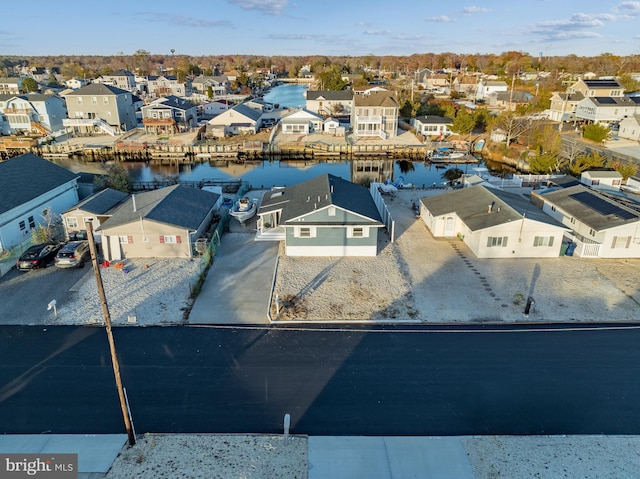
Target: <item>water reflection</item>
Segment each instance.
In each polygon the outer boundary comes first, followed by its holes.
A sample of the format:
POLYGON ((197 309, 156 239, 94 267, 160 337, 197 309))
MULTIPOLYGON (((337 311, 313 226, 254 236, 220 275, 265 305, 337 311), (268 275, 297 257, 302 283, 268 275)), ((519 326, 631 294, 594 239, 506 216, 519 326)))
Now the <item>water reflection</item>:
MULTIPOLYGON (((269 188, 275 186, 290 186, 327 173, 361 184, 368 184, 372 182, 397 181, 401 176, 404 183, 411 183, 417 187, 427 187, 435 183, 442 184, 443 166, 449 168, 455 165, 434 165, 422 162, 405 160, 395 160, 384 158, 355 158, 351 160, 296 160, 252 161, 239 162, 232 159, 216 158, 209 161, 179 164, 167 164, 136 162, 123 162, 122 164, 131 174, 133 181, 150 181, 178 176, 183 181, 197 181, 205 179, 224 179, 239 178, 250 183, 254 188, 269 188)), ((105 172, 108 164, 86 162, 76 159, 61 159, 54 162, 76 172, 105 172)), ((479 164, 457 165, 462 172, 471 174, 479 164)))

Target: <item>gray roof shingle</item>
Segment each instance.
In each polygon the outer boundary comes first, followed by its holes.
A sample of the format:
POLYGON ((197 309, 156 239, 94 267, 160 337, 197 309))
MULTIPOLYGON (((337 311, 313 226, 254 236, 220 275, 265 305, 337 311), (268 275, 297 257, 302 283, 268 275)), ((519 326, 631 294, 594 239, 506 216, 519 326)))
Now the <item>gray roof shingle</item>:
POLYGON ((29 153, 0 162, 0 214, 4 213, 60 186, 77 179, 78 175, 33 154, 29 153))
POLYGON ((220 195, 196 188, 180 185, 174 185, 168 187, 132 195, 114 210, 111 217, 99 228, 103 230, 133 222, 143 218, 162 223, 194 230, 198 229, 216 203, 220 195))
POLYGON ((325 174, 299 184, 266 193, 259 211, 260 214, 282 209, 280 223, 284 224, 292 219, 300 217, 319 209, 332 205, 368 218, 362 222, 370 225, 370 219, 382 224, 382 220, 368 189, 364 187, 330 174, 325 174))
POLYGON ((72 211, 77 209, 96 214, 97 215, 101 215, 105 214, 126 199, 129 195, 123 192, 109 188, 103 190, 90 196, 68 210, 67 212, 72 211))
POLYGON ((511 193, 500 190, 479 185, 426 198, 420 200, 431 213, 435 216, 451 213, 455 213, 472 231, 476 231, 514 221, 521 220, 525 217, 532 220, 564 228, 562 224, 549 216, 521 195, 511 193), (491 204, 491 212, 488 211, 491 204))

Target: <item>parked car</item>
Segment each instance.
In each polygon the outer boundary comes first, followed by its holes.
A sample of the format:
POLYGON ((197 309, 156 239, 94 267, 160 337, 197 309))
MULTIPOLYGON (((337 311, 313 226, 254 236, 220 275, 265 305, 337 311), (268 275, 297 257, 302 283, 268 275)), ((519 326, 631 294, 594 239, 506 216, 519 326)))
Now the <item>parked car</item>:
POLYGON ((90 253, 88 241, 70 241, 60 249, 55 257, 55 265, 59 268, 83 268, 85 263, 90 257, 90 253))
POLYGON ((18 270, 25 271, 39 268, 43 268, 50 264, 58 252, 62 245, 53 243, 44 243, 31 246, 22 254, 16 262, 16 267, 18 270))

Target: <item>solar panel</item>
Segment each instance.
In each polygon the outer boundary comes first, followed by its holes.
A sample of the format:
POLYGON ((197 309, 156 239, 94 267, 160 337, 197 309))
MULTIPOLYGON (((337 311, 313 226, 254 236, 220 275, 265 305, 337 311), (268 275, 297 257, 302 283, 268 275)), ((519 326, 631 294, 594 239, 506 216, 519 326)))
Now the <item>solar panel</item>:
POLYGON ((570 197, 596 211, 604 216, 610 215, 614 215, 622 219, 627 220, 632 219, 638 216, 632 212, 628 211, 613 203, 605 200, 605 199, 590 192, 580 192, 570 195, 570 197))
POLYGON ((614 98, 610 97, 595 97, 595 99, 598 103, 603 104, 616 104, 616 100, 614 98))

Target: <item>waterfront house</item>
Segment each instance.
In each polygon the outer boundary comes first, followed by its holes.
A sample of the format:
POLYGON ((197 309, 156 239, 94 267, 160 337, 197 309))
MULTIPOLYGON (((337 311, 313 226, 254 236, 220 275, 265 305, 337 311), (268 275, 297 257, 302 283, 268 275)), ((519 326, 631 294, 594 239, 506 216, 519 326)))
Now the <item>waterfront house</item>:
POLYGON ((311 112, 305 109, 298 109, 300 110, 295 110, 282 116, 280 122, 283 134, 307 134, 315 132, 322 132, 324 119, 322 116, 311 112))
POLYGON ((104 258, 110 261, 132 258, 166 257, 191 258, 196 254, 195 241, 205 237, 213 217, 220 195, 196 188, 180 185, 174 185, 168 187, 132 195, 113 210, 110 217, 97 229, 103 236, 102 242, 104 258))
POLYGON ((326 117, 330 116, 349 115, 351 111, 353 103, 353 92, 346 90, 336 91, 314 90, 306 90, 306 110, 326 117))
POLYGON ((544 190, 537 190, 532 192, 532 201, 537 203, 543 211, 571 229, 570 237, 577 245, 574 254, 583 257, 622 258, 640 258, 640 212, 625 205, 614 199, 584 185, 577 185, 572 187, 544 190))
MULTIPOLYGON (((91 221, 93 230, 96 231, 110 216, 114 208, 130 196, 126 193, 116 190, 110 188, 106 188, 84 199, 74 206, 62 213, 62 218, 67 239, 74 239, 86 237, 86 223, 91 221)), ((101 234, 96 234, 95 239, 97 243, 101 243, 101 234)))
POLYGON ((381 91, 383 92, 372 92, 361 95, 354 95, 354 106, 351 115, 351 125, 354 133, 358 138, 365 137, 378 137, 384 139, 397 137, 399 105, 394 92, 381 91))
POLYGON ((502 190, 479 185, 420 199, 420 217, 434 237, 454 238, 458 236, 478 258, 502 258, 559 257, 561 249, 563 235, 568 229, 559 222, 543 212, 522 195, 506 192, 502 190))
POLYGON ((232 108, 223 112, 207 122, 206 133, 207 137, 223 137, 232 135, 257 133, 260 124, 260 120, 262 116, 262 112, 244 104, 238 104, 232 108))
POLYGON ((197 125, 198 111, 196 105, 188 101, 170 94, 169 96, 160 98, 141 108, 142 112, 142 122, 144 126, 145 133, 158 135, 163 134, 173 134, 185 131, 197 125))
POLYGON ((78 175, 33 154, 29 153, 0 162, 0 238, 0 252, 20 244, 29 239, 32 231, 39 225, 44 224, 44 217, 50 214, 59 214, 78 202, 78 190, 77 183, 78 175))
POLYGON ((109 85, 97 83, 93 83, 65 95, 68 118, 63 120, 63 124, 69 133, 79 136, 85 136, 103 134, 108 134, 114 136, 130 130, 136 128, 137 124, 132 92, 109 85))
POLYGON ((622 184, 622 175, 617 171, 583 171, 580 176, 580 182, 583 184, 598 190, 611 191, 619 191, 622 184))
POLYGON ((292 256, 377 256, 377 246, 378 230, 384 226, 379 213, 368 189, 364 187, 330 174, 325 174, 299 184, 267 192, 264 196, 259 211, 257 240, 285 240, 285 255, 292 256))
POLYGON ((441 139, 447 136, 451 133, 449 127, 453 120, 452 119, 435 115, 427 115, 425 116, 419 116, 410 120, 411 125, 416 131, 419 134, 432 139, 435 137, 441 139))
POLYGON ((0 119, 0 133, 7 135, 19 134, 45 136, 64 129, 63 122, 67 115, 64 101, 56 95, 48 94, 31 93, 22 95, 0 96, 0 105, 2 105, 2 115, 0 119))
POLYGON ((111 73, 102 75, 95 79, 93 83, 101 83, 110 85, 126 91, 135 92, 137 87, 136 83, 135 76, 131 71, 120 69, 111 73))

